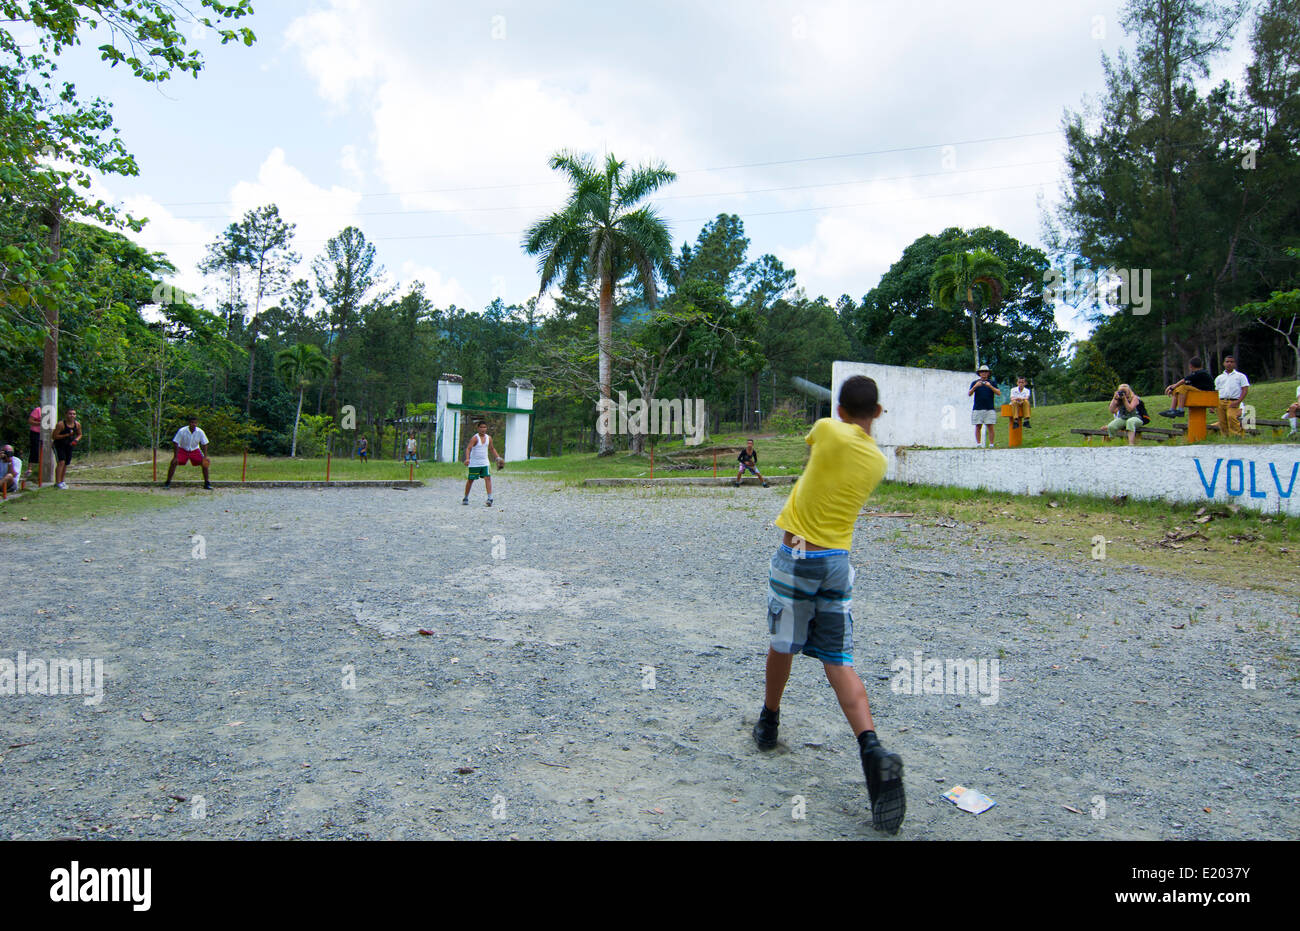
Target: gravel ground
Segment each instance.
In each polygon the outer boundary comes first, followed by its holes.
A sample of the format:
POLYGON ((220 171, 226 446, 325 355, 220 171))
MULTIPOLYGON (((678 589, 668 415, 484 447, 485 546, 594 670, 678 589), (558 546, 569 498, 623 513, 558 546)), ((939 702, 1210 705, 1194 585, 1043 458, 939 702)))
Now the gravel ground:
MULTIPOLYGON (((461 506, 457 480, 412 490, 215 491, 160 512, 58 525, 0 525, 8 573, 0 657, 103 659, 106 694, 96 706, 77 696, 0 696, 0 838, 884 838, 871 830, 857 749, 817 662, 798 658, 783 708, 781 747, 764 756, 748 735, 761 701, 767 571, 783 489, 578 489, 505 475, 494 509, 461 506)), ((856 652, 884 744, 904 755, 910 811, 899 837, 943 839, 1052 838, 1292 838, 1300 834, 1294 597, 1189 586, 1186 581, 1046 547, 1018 553, 949 522, 862 517, 854 543, 856 652), (893 692, 891 663, 924 657, 999 661, 996 703, 974 695, 893 692), (980 816, 959 811, 939 794, 959 782, 997 800, 980 816), (1256 688, 1242 687, 1250 665, 1256 688)))

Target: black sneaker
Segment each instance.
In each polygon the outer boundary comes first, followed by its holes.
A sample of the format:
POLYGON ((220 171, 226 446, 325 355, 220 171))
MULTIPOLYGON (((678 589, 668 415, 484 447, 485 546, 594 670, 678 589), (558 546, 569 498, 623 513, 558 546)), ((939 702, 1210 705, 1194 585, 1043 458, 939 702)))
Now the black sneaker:
POLYGON ((165 481, 162 487, 166 489, 166 488, 170 488, 171 484, 171 482, 169 481, 165 481))
POLYGON ((766 488, 770 487, 770 484, 766 481, 762 482, 762 487, 766 488))
POLYGON ((1178 415, 1178 411, 1174 409, 1169 409, 1158 412, 1160 416, 1171 418, 1176 418, 1178 415))
POLYGON ((740 487, 741 483, 739 480, 734 480, 732 483, 733 487, 740 487))
POLYGON ((766 751, 775 748, 778 741, 779 711, 773 714, 764 706, 752 733, 756 744, 760 750, 766 751))
POLYGON ((468 505, 469 504, 468 497, 464 497, 466 498, 463 498, 462 503, 464 505, 468 505))
POLYGON ((877 742, 860 752, 872 809, 872 823, 874 828, 895 835, 903 821, 906 805, 902 776, 904 763, 899 755, 886 750, 877 742))
POLYGON ((204 490, 214 490, 213 485, 209 482, 205 482, 203 486, 204 490))
POLYGON ((488 507, 492 507, 493 505, 493 501, 490 497, 486 501, 486 506, 488 507))
POLYGON ((1030 418, 1025 418, 1022 423, 1023 428, 1027 429, 1031 427, 1030 418))

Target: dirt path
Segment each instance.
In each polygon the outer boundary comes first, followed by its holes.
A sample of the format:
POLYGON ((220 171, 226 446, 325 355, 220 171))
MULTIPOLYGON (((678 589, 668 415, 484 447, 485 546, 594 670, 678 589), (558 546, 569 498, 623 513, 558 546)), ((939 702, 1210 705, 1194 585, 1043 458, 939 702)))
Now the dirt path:
MULTIPOLYGON (((215 492, 162 512, 54 526, 0 525, 10 575, 0 619, 0 657, 103 659, 106 695, 96 706, 75 695, 0 697, 0 837, 751 838, 872 838, 855 746, 817 663, 799 658, 783 710, 781 749, 762 756, 748 738, 761 695, 766 577, 781 489, 580 490, 519 478, 500 482, 497 508, 461 507, 457 480, 414 490, 215 492)), ((862 518, 854 552, 858 668, 868 686, 882 739, 906 759, 910 813, 900 836, 918 838, 1284 838, 1300 834, 1295 598, 1191 587, 1184 581, 1118 565, 997 549, 960 528, 862 518), (998 661, 998 697, 893 692, 891 663, 923 658, 998 661), (958 811, 938 796, 957 782, 983 791, 999 804, 979 817, 958 811)))

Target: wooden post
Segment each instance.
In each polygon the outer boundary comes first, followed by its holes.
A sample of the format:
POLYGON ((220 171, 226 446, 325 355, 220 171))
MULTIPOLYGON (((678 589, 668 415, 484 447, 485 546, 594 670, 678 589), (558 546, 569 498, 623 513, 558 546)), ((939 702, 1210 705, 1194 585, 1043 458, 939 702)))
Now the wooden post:
POLYGON ((1022 444, 1022 427, 1012 415, 1013 407, 1009 404, 1001 405, 1000 412, 1001 416, 1009 418, 1009 439, 1008 444, 1010 448, 1019 448, 1022 444))
POLYGON ((327 449, 327 461, 325 481, 329 484, 330 478, 330 467, 332 455, 327 449))
MULTIPOLYGON (((1194 390, 1189 392, 1184 399, 1188 421, 1185 442, 1189 444, 1205 440, 1207 435, 1207 420, 1206 415, 1208 410, 1217 406, 1218 398, 1217 392, 1194 390)), ((1221 426, 1221 432, 1226 428, 1221 426)))
POLYGON ((414 464, 412 463, 408 465, 408 482, 413 483, 413 474, 414 464))
POLYGON ((717 476, 717 452, 718 451, 714 450, 713 455, 713 476, 716 480, 717 476))
POLYGON ((241 469, 241 483, 246 481, 247 451, 246 447, 243 452, 243 461, 241 469))

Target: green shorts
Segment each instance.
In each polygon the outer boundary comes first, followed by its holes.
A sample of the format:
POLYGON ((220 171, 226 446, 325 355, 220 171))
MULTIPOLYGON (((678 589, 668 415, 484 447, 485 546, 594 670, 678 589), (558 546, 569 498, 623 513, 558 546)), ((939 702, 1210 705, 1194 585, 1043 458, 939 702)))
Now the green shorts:
POLYGON ((467 481, 473 481, 480 478, 487 479, 490 475, 490 467, 484 466, 482 467, 470 467, 468 470, 467 481))

